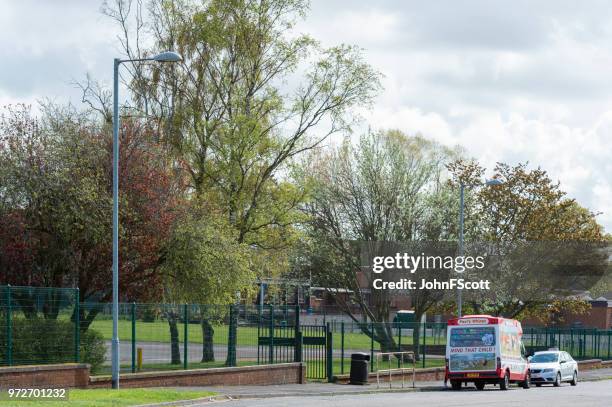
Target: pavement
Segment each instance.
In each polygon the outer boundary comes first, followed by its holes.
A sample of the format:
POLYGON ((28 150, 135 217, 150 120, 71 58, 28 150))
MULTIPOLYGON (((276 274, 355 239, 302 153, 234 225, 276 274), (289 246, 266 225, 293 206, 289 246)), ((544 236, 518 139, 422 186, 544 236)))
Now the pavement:
POLYGON ((322 383, 313 382, 305 384, 272 385, 258 386, 218 386, 196 387, 187 387, 175 388, 176 390, 207 391, 215 392, 219 394, 219 398, 234 399, 272 398, 287 397, 300 397, 333 396, 355 394, 364 394, 398 392, 407 392, 433 390, 443 390, 445 386, 440 382, 416 382, 414 389, 411 382, 406 381, 404 389, 401 386, 401 382, 393 382, 391 389, 388 383, 382 383, 378 388, 375 382, 367 385, 354 385, 344 384, 322 383))
POLYGON ((285 406, 289 405, 321 407, 325 405, 354 407, 365 406, 369 407, 373 405, 377 407, 412 404, 417 405, 421 403, 430 405, 467 406, 492 405, 491 396, 495 395, 495 402, 500 405, 519 405, 527 406, 540 401, 546 404, 553 404, 557 407, 568 406, 612 406, 612 369, 586 370, 580 373, 578 386, 574 387, 567 383, 551 392, 552 386, 534 387, 528 391, 513 386, 509 392, 500 392, 496 386, 488 386, 481 392, 470 386, 458 392, 445 388, 442 382, 415 382, 415 388, 409 380, 401 388, 401 382, 393 382, 390 389, 388 383, 381 383, 379 388, 375 382, 362 386, 315 382, 300 384, 256 386, 227 386, 179 387, 174 389, 186 391, 192 390, 217 392, 218 396, 212 399, 169 403, 156 406, 195 406, 210 407, 211 402, 228 402, 227 406, 285 406), (405 401, 395 404, 397 400, 405 401))

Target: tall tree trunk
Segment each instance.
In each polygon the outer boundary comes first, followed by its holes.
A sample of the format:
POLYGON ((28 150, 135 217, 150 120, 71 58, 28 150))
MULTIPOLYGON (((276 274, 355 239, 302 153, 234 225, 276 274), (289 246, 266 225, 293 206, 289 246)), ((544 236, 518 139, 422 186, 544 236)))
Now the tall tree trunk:
MULTIPOLYGON (((397 345, 393 336, 393 332, 390 323, 379 323, 374 325, 374 340, 380 344, 380 351, 383 353, 394 352, 398 351, 397 345)), ((388 361, 389 356, 383 356, 383 361, 388 361)))
POLYGON ((215 361, 213 341, 214 331, 212 325, 208 319, 202 316, 201 322, 202 334, 203 339, 202 344, 202 358, 201 362, 211 362, 215 361))
POLYGON ((178 329, 177 318, 176 314, 172 312, 168 316, 168 321, 170 330, 171 346, 171 364, 181 364, 180 352, 179 343, 179 334, 178 329))
POLYGON ((415 358, 415 362, 416 361, 420 360, 421 345, 420 330, 421 326, 420 322, 417 322, 415 317, 415 322, 413 328, 413 350, 415 358))
POLYGON ((236 354, 237 340, 238 318, 238 313, 234 305, 230 305, 229 321, 228 340, 228 346, 226 359, 225 366, 231 367, 236 365, 236 354))

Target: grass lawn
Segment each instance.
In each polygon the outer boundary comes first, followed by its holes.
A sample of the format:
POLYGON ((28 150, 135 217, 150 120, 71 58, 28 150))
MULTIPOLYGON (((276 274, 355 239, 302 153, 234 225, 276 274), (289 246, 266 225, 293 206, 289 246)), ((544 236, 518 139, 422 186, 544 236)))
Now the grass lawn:
MULTIPOLYGON (((145 362, 143 364, 141 372, 156 371, 183 370, 183 364, 157 363, 151 363, 145 362)), ((212 362, 189 362, 188 369, 220 368, 225 367, 225 359, 212 362)), ((250 366, 257 365, 257 360, 238 360, 236 366, 250 366)), ((103 365, 97 373, 96 371, 96 375, 110 375, 111 369, 111 365, 103 365)), ((121 364, 121 373, 131 373, 131 364, 121 364)))
MULTIPOLYGON (((165 321, 151 322, 136 321, 136 340, 147 342, 170 342, 169 326, 165 321)), ((344 348, 349 349, 369 350, 371 345, 371 339, 363 333, 350 333, 346 332, 344 348)), ((245 346, 257 346, 258 328, 253 326, 238 326, 237 344, 245 346)), ((96 320, 92 323, 91 328, 101 332, 104 338, 108 340, 112 339, 112 320, 96 320)), ((228 341, 228 325, 214 326, 214 344, 221 345, 226 345, 228 341)), ((188 342, 202 343, 202 332, 199 324, 188 324, 188 342)), ((131 321, 119 320, 119 335, 124 341, 131 340, 132 327, 131 321)), ((439 344, 445 344, 445 336, 436 338, 428 336, 425 341, 426 345, 439 344)), ((334 347, 339 349, 341 344, 341 336, 340 332, 333 332, 334 347)), ((402 335, 401 343, 408 345, 413 343, 412 335, 402 335)), ((179 341, 183 343, 183 324, 179 325, 179 341)), ((373 349, 378 350, 379 346, 375 341, 373 349)), ((266 335, 267 331, 261 330, 261 335, 266 335)), ((394 338, 398 343, 398 336, 394 338)))
POLYGON ((122 389, 118 390, 106 389, 96 389, 86 390, 74 389, 69 391, 69 400, 65 401, 20 401, 16 402, 10 401, 0 401, 0 406, 30 406, 53 407, 65 406, 76 407, 108 407, 131 406, 144 404, 168 402, 180 400, 195 399, 216 395, 212 392, 196 391, 185 391, 157 388, 147 388, 143 389, 122 389))

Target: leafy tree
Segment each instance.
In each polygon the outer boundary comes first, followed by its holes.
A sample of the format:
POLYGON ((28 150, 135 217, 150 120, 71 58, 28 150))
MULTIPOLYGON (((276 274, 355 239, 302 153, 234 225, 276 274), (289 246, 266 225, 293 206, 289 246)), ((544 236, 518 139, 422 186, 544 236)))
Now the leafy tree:
POLYGON ((484 312, 512 317, 533 316, 547 320, 555 309, 567 307, 585 311, 584 301, 571 295, 577 290, 587 289, 597 282, 605 273, 606 245, 602 227, 597 223, 595 214, 580 206, 575 200, 567 198, 558 183, 554 183, 545 171, 539 168, 530 170, 525 163, 513 167, 499 162, 494 169, 495 177, 504 183, 493 188, 483 188, 480 180, 485 170, 476 163, 459 161, 448 165, 455 181, 474 186, 471 199, 466 207, 466 236, 468 251, 472 242, 472 250, 492 253, 487 277, 494 281, 492 293, 471 296, 471 307, 476 313, 484 312))
POLYGON ((287 270, 288 252, 297 239, 295 224, 304 219, 298 209, 306 193, 286 180, 287 164, 299 155, 318 146, 332 134, 348 130, 354 120, 353 109, 369 104, 379 87, 379 74, 363 61, 359 48, 343 45, 325 49, 308 36, 295 34, 292 29, 296 21, 307 14, 307 2, 300 0, 213 0, 209 2, 150 0, 145 2, 117 1, 105 5, 104 12, 119 25, 123 33, 120 39, 125 53, 130 59, 154 54, 156 49, 174 49, 185 58, 180 65, 128 65, 127 84, 131 90, 136 112, 159 119, 163 143, 171 149, 178 168, 185 170, 193 195, 189 198, 225 218, 236 232, 234 236, 236 243, 249 245, 250 263, 258 276, 273 276, 287 270))
MULTIPOLYGON (((102 127, 84 113, 78 113, 71 108, 46 105, 40 118, 34 117, 26 107, 7 109, 0 123, 0 225, 0 252, 1 282, 16 285, 71 286, 80 287, 80 301, 103 302, 111 299, 111 245, 112 181, 110 128, 102 127)), ((152 129, 145 123, 125 119, 122 128, 121 169, 120 176, 120 290, 123 297, 135 300, 145 300, 159 294, 161 286, 157 270, 161 263, 161 250, 175 216, 177 185, 158 145, 152 142, 152 129)), ((86 329, 101 309, 82 307, 82 328, 86 329)), ((56 318, 58 309, 51 307, 45 310, 47 318, 56 318)), ((27 297, 17 299, 27 304, 34 299, 27 297)))
MULTIPOLYGON (((356 322, 360 324, 363 331, 381 344, 382 349, 391 349, 395 346, 389 325, 377 324, 373 333, 366 321, 389 322, 391 294, 389 290, 371 290, 374 275, 368 270, 364 271, 364 256, 369 259, 380 251, 393 251, 408 242, 447 239, 453 229, 455 219, 448 216, 450 195, 444 179, 445 164, 458 154, 420 137, 409 137, 397 131, 364 134, 356 145, 347 139, 340 147, 326 154, 312 155, 296 175, 297 180, 305 179, 313 194, 303 210, 310 216, 306 226, 308 238, 299 255, 304 260, 301 266, 311 273, 317 284, 326 287, 344 311, 356 322), (338 294, 335 288, 349 288, 350 299, 338 294), (363 319, 354 314, 356 303, 363 319)), ((422 290, 410 297, 419 317, 429 308, 441 300, 441 293, 422 290)), ((420 333, 415 328, 416 339, 420 333)), ((441 246, 435 250, 447 250, 441 246)), ((421 253, 420 245, 416 252, 421 253)))
MULTIPOLYGON (((168 281, 166 294, 175 300, 193 302, 201 304, 214 304, 214 306, 200 305, 201 322, 203 337, 203 362, 214 361, 213 337, 214 331, 211 321, 224 315, 227 308, 218 306, 234 304, 239 293, 251 285, 255 277, 249 262, 251 248, 244 244, 236 241, 236 230, 223 218, 201 208, 190 208, 190 210, 177 224, 166 248, 165 260, 162 269, 168 281)), ((172 357, 173 363, 180 363, 177 341, 172 357)), ((172 332, 172 323, 176 324, 176 318, 169 318, 172 332)))
POLYGON ((363 61, 357 48, 345 46, 323 49, 309 36, 288 34, 297 19, 307 12, 307 3, 300 0, 277 0, 259 1, 247 0, 198 2, 149 0, 142 9, 128 1, 120 1, 104 9, 124 30, 122 41, 125 53, 131 58, 153 53, 140 44, 146 39, 162 49, 177 49, 185 59, 180 67, 133 65, 129 83, 138 109, 160 118, 164 130, 164 140, 173 150, 179 163, 189 176, 191 188, 209 204, 213 203, 238 231, 237 240, 269 251, 287 246, 297 214, 295 208, 303 199, 303 193, 282 180, 281 171, 289 159, 318 145, 330 135, 349 129, 352 120, 351 109, 369 103, 379 86, 378 74, 363 61), (299 81, 293 92, 286 94, 280 84, 290 79, 299 81), (129 31, 132 6, 139 9, 134 14, 137 33, 129 31), (307 69, 300 79, 298 68, 307 69))

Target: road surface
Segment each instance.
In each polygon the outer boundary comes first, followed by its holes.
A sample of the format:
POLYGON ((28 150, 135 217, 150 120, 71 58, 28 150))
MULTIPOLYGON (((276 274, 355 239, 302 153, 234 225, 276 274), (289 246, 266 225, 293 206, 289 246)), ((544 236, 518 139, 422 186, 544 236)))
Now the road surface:
POLYGON ((240 407, 244 406, 261 407, 284 407, 288 406, 315 407, 331 406, 338 407, 373 407, 440 406, 448 407, 463 406, 475 407, 482 406, 542 406, 567 407, 612 406, 612 381, 607 380, 592 382, 581 382, 575 387, 565 384, 559 388, 550 387, 532 388, 528 390, 513 387, 508 391, 501 391, 497 388, 487 386, 484 391, 478 391, 472 388, 459 391, 446 390, 399 393, 354 394, 331 396, 285 397, 258 399, 245 399, 230 401, 222 404, 227 407, 240 407))
MULTIPOLYGON (((167 363, 170 361, 171 353, 170 343, 160 342, 137 342, 136 347, 143 349, 143 363, 167 363)), ((236 355, 238 360, 257 360, 258 352, 257 345, 247 346, 238 345, 236 355)), ((202 355, 202 343, 189 343, 188 348, 188 357, 190 362, 200 362, 202 355)), ((120 359, 121 363, 131 363, 131 344, 130 340, 120 341, 120 359)), ((215 359, 219 361, 225 360, 227 353, 227 345, 214 345, 215 359)), ((345 349, 344 354, 347 361, 350 360, 351 353, 360 352, 369 352, 369 350, 365 350, 345 349)), ((110 363, 111 357, 111 342, 106 340, 106 357, 107 363, 110 363)), ((335 346, 333 353, 335 358, 340 358, 341 354, 341 350, 335 346)), ((324 349, 319 349, 319 357, 322 361, 324 357, 324 349)), ((183 356, 183 343, 180 341, 180 347, 181 359, 183 356)), ((283 357, 289 360, 292 356, 292 352, 283 357)), ((428 356, 428 358, 443 358, 443 356, 428 356)), ((315 352, 312 348, 308 348, 305 352, 315 352)), ((267 356, 267 348, 262 355, 263 358, 267 356)))

